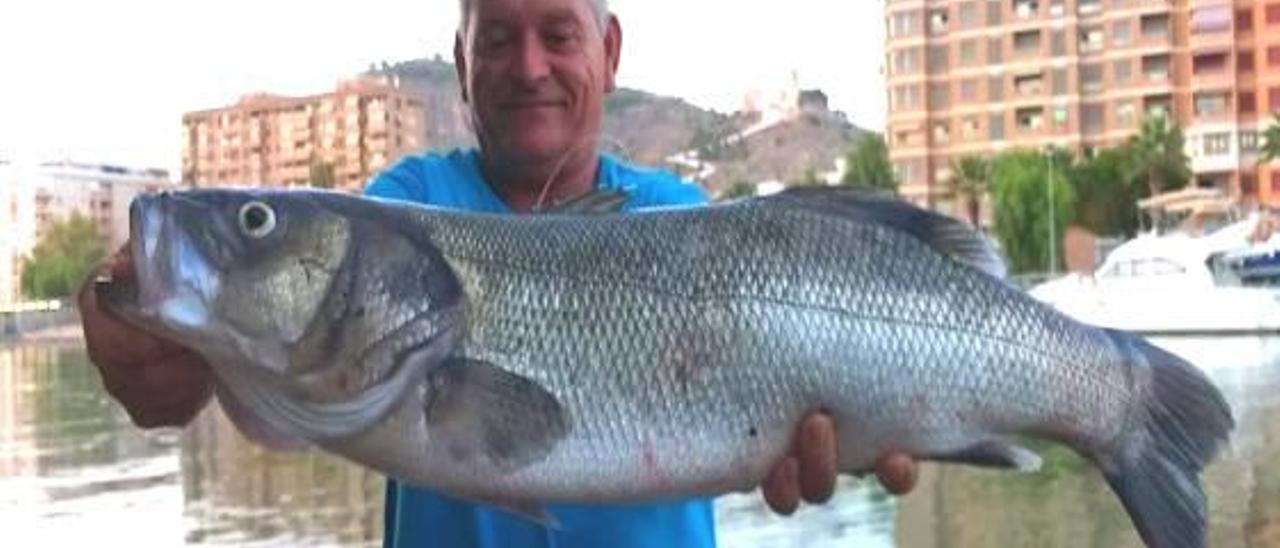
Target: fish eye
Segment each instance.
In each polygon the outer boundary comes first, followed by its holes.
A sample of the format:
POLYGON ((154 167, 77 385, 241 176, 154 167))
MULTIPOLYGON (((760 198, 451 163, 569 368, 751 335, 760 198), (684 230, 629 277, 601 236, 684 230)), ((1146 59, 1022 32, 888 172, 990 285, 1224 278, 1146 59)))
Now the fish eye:
POLYGON ((238 215, 239 226, 242 232, 251 238, 260 239, 269 236, 276 226, 276 218, 275 211, 266 203, 259 201, 250 201, 241 206, 238 215))

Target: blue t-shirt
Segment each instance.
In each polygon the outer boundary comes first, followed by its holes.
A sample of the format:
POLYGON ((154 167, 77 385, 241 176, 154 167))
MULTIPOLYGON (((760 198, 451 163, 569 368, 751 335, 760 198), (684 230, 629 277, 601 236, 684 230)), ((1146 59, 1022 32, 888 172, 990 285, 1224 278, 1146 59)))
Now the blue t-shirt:
MULTIPOLYGON (((552 505, 547 508, 560 524, 559 530, 551 530, 507 513, 387 479, 384 546, 388 548, 651 548, 712 547, 715 543, 712 501, 703 499, 640 505, 552 505)), ((487 212, 511 212, 483 178, 476 150, 464 150, 445 155, 431 154, 408 157, 376 177, 365 190, 370 195, 487 212)), ((704 203, 707 197, 700 189, 666 172, 637 168, 608 155, 601 155, 596 183, 598 188, 623 188, 631 194, 623 209, 704 203)))

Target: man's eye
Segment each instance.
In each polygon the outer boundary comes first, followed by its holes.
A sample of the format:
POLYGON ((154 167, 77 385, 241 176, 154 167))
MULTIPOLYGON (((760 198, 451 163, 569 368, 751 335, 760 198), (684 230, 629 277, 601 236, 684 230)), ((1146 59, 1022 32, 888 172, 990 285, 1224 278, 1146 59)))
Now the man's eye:
POLYGON ((549 48, 556 49, 564 49, 570 47, 576 41, 576 37, 572 32, 556 31, 543 33, 543 38, 544 42, 549 48))
POLYGON ((481 33, 478 42, 478 46, 483 50, 492 50, 504 47, 511 42, 511 38, 510 33, 501 31, 481 33))

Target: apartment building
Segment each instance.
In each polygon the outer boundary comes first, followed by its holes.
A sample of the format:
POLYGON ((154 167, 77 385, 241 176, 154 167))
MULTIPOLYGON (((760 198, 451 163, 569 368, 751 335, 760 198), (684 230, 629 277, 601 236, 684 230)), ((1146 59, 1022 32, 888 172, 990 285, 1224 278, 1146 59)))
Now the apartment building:
POLYGON ((0 307, 21 301, 20 283, 23 264, 52 224, 77 213, 91 219, 107 241, 108 249, 120 248, 129 237, 129 208, 133 198, 143 193, 164 190, 173 186, 167 171, 159 169, 137 169, 115 166, 64 161, 47 163, 34 166, 0 165, 0 227, 4 227, 4 233, 0 240, 0 307))
POLYGON ((299 186, 310 184, 314 171, 331 169, 336 187, 349 190, 359 189, 369 177, 401 156, 424 148, 425 117, 421 98, 411 91, 401 88, 396 78, 377 79, 365 78, 340 83, 333 92, 309 97, 288 97, 266 94, 247 95, 230 107, 189 113, 183 116, 182 180, 194 186, 261 185, 299 186))
POLYGON ((1057 147, 1079 152, 1121 143, 1138 129, 1146 113, 1166 112, 1187 131, 1189 154, 1200 183, 1275 202, 1280 195, 1269 191, 1270 171, 1255 169, 1257 132, 1273 110, 1280 109, 1280 92, 1270 92, 1275 72, 1267 58, 1280 33, 1280 0, 886 0, 889 113, 886 138, 906 196, 918 203, 937 207, 953 158, 973 154, 988 155, 1010 149, 1057 147), (1252 74, 1235 67, 1238 58, 1253 66, 1252 74))
POLYGON ((1193 118, 1188 126, 1188 147, 1193 169, 1202 185, 1228 189, 1264 203, 1280 206, 1280 164, 1259 165, 1258 150, 1261 144, 1260 135, 1280 111, 1280 0, 1191 0, 1188 52, 1191 62, 1192 74, 1189 85, 1193 95, 1193 118))

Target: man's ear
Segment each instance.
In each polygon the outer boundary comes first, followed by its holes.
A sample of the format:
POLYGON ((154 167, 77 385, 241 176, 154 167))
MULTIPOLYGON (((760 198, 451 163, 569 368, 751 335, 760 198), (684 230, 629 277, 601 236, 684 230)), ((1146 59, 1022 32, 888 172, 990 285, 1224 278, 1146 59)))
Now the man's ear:
POLYGON ((455 34, 454 57, 455 68, 461 92, 461 97, 464 103, 469 102, 467 81, 469 81, 467 77, 468 66, 467 66, 462 36, 460 32, 455 34))
POLYGON ((607 74, 605 92, 611 92, 615 90, 617 73, 620 63, 620 54, 623 35, 620 23, 616 15, 610 14, 606 27, 604 39, 607 74))

